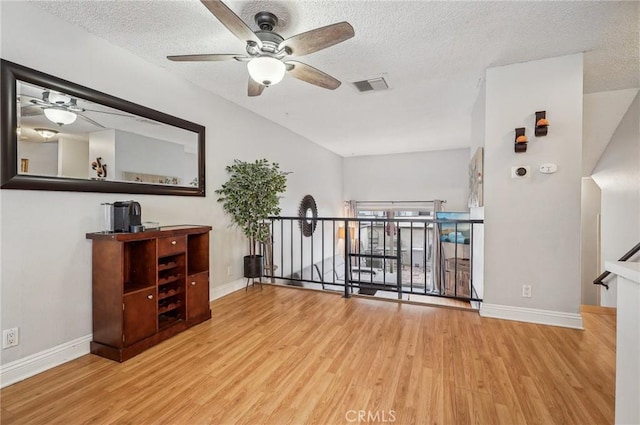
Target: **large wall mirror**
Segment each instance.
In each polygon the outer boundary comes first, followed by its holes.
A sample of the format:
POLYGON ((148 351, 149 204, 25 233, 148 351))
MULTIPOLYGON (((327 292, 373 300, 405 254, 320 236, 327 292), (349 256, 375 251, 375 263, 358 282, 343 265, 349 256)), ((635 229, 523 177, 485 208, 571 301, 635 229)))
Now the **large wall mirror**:
POLYGON ((205 127, 54 77, 2 59, 1 66, 0 106, 1 144, 1 188, 6 189, 23 189, 158 194, 171 195, 205 196, 205 127))

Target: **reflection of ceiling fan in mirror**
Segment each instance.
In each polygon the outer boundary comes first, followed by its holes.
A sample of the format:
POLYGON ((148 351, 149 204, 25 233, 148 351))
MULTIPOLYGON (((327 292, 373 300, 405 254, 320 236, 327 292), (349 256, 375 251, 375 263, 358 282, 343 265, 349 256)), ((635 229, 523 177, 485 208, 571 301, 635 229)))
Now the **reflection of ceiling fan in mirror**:
POLYGON ((130 115, 111 112, 83 108, 78 105, 78 100, 68 95, 50 90, 43 90, 41 98, 37 98, 24 94, 20 95, 29 99, 30 104, 21 108, 21 116, 27 117, 44 114, 47 119, 59 126, 68 125, 74 123, 78 117, 100 128, 106 127, 85 115, 85 112, 93 112, 130 117, 130 115))
POLYGON ((217 61, 234 60, 247 63, 249 75, 248 96, 259 96, 267 86, 279 83, 287 72, 295 78, 320 87, 333 90, 339 87, 341 82, 333 77, 309 65, 284 58, 288 56, 303 56, 329 47, 354 37, 354 28, 346 21, 311 30, 286 39, 272 31, 278 23, 278 18, 270 12, 260 12, 254 16, 260 30, 254 32, 227 6, 219 0, 200 0, 210 12, 230 31, 242 41, 247 43, 246 48, 247 55, 241 54, 203 54, 168 56, 169 61, 217 61))

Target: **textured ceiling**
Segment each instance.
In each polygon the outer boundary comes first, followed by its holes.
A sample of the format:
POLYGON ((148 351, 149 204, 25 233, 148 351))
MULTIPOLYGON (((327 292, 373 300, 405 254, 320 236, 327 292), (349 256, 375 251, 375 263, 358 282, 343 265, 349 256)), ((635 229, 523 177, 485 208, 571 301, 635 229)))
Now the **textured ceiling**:
POLYGON ((585 93, 640 87, 639 30, 639 2, 492 2, 363 1, 226 1, 227 5, 255 30, 254 14, 263 10, 276 13, 281 23, 275 30, 285 38, 318 27, 342 21, 351 22, 356 37, 324 50, 298 59, 321 70, 344 82, 340 88, 332 92, 286 76, 280 84, 266 89, 262 96, 250 99, 246 94, 248 76, 245 64, 237 62, 174 63, 167 60, 166 55, 206 53, 244 53, 245 47, 198 0, 188 1, 38 1, 34 4, 202 87, 273 121, 343 156, 433 150, 470 146, 470 116, 487 68, 497 66, 581 52, 585 52, 585 93), (385 75, 391 88, 387 91, 358 93, 350 82, 385 75))

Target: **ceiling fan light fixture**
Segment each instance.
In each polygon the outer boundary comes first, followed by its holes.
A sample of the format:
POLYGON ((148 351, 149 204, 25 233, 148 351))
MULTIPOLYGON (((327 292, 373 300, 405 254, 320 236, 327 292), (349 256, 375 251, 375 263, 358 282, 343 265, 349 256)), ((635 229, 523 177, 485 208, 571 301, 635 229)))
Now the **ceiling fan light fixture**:
POLYGON ((72 99, 68 96, 64 94, 52 91, 51 92, 50 90, 48 99, 50 103, 62 105, 67 103, 68 102, 72 99))
POLYGON ((62 109, 52 107, 50 108, 44 108, 44 113, 47 119, 59 125, 59 126, 71 124, 76 121, 77 115, 73 112, 62 109))
POLYGON ((248 62, 247 66, 250 77, 256 82, 265 86, 273 85, 279 83, 284 77, 286 70, 285 64, 281 61, 275 58, 268 56, 263 56, 261 57, 254 58, 248 62))
POLYGON ((49 129, 39 128, 35 128, 35 131, 43 137, 43 138, 48 139, 53 137, 58 134, 58 131, 49 129))

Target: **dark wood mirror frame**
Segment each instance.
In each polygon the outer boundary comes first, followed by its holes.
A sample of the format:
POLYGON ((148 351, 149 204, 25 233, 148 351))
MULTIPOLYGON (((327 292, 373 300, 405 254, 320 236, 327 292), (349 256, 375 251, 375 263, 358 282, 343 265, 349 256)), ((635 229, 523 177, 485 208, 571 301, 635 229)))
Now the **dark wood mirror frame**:
POLYGON ((71 191, 121 193, 192 196, 205 196, 205 128, 200 125, 73 83, 5 60, 0 60, 0 143, 1 147, 0 170, 0 188, 8 189, 71 191), (18 80, 49 88, 129 113, 196 133, 198 140, 198 186, 194 187, 153 184, 143 184, 132 182, 112 181, 24 175, 18 174, 17 101, 16 85, 18 80))

